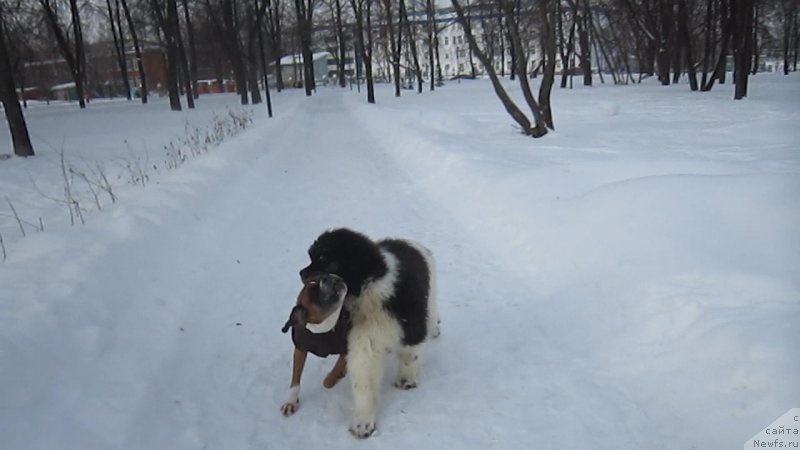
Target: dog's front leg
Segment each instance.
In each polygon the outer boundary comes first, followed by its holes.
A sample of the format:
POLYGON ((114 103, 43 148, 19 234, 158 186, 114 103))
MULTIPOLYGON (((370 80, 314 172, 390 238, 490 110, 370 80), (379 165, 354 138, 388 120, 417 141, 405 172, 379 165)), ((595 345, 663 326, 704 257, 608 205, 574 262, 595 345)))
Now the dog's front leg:
POLYGON ((307 355, 307 352, 300 350, 296 348, 293 357, 293 366, 292 377, 288 399, 281 407, 281 411, 284 416, 289 416, 295 413, 299 407, 299 402, 300 382, 307 355))
POLYGON ((347 357, 347 369, 350 376, 354 401, 354 413, 350 428, 351 433, 360 438, 366 438, 373 434, 376 428, 377 401, 383 370, 384 349, 377 349, 375 343, 365 336, 354 336, 350 340, 350 346, 347 357))
POLYGON ((329 389, 333 387, 337 384, 339 380, 345 376, 346 370, 346 355, 340 355, 337 360, 334 366, 330 372, 325 378, 323 382, 323 386, 329 389))

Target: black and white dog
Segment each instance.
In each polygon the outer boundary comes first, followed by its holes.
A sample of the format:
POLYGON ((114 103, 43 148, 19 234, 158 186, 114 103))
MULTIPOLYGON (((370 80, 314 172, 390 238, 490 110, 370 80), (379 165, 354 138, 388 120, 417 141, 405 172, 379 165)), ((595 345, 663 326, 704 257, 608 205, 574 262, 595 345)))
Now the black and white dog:
POLYGON ((369 437, 376 428, 377 403, 387 351, 397 351, 399 368, 395 383, 398 388, 407 389, 416 387, 420 373, 424 342, 439 335, 439 316, 436 304, 436 279, 432 254, 428 249, 411 241, 395 239, 384 239, 376 242, 358 232, 343 228, 323 232, 309 248, 310 265, 299 272, 304 282, 325 272, 339 275, 349 288, 345 305, 349 310, 352 324, 348 336, 347 366, 354 398, 354 414, 349 431, 359 438, 369 437))

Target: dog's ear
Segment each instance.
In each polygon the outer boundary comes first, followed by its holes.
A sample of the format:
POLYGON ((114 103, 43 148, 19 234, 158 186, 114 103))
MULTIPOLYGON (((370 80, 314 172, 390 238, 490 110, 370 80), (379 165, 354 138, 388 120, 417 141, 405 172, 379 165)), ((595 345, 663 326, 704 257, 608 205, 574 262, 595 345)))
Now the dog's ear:
POLYGON ((307 321, 307 313, 305 309, 299 305, 294 306, 286 323, 282 329, 282 332, 285 333, 292 327, 299 325, 304 325, 307 321))

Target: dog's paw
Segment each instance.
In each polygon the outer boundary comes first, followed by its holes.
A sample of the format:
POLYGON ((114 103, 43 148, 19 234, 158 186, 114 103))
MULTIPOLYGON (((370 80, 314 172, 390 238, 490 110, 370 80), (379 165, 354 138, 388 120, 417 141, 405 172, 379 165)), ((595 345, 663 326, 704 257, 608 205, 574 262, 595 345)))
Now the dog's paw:
POLYGON ((399 378, 395 381, 394 385, 396 388, 406 390, 412 389, 417 387, 417 383, 415 380, 411 380, 404 378, 399 378))
POLYGON ((364 439, 370 437, 374 432, 376 428, 376 424, 375 421, 359 420, 354 420, 350 427, 350 432, 356 437, 360 439, 364 439))
POLYGON ((281 413, 285 416, 289 416, 295 413, 299 408, 299 400, 297 401, 284 403, 281 407, 281 413))

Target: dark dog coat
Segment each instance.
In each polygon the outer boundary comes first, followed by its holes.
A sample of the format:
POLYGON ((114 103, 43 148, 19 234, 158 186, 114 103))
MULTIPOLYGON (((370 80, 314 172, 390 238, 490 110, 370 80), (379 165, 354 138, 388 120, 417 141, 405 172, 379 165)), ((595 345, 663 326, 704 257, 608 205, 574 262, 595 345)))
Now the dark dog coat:
POLYGON ((292 326, 292 339, 294 344, 297 349, 311 353, 319 357, 326 357, 330 355, 341 355, 347 353, 347 336, 350 329, 350 314, 346 306, 343 306, 338 321, 332 330, 328 332, 319 334, 313 333, 302 325, 292 326))

